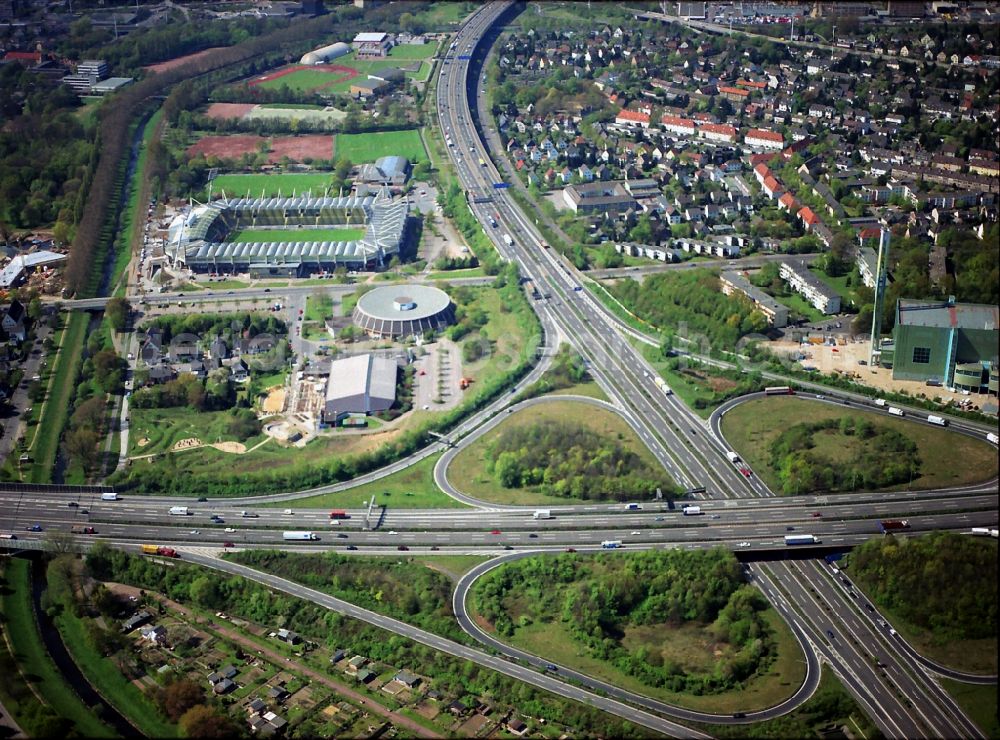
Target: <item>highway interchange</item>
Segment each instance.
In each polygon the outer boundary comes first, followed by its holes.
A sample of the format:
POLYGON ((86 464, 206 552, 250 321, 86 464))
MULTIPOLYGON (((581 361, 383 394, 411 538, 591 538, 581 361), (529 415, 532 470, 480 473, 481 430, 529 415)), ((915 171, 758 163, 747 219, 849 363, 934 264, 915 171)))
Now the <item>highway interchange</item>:
MULTIPOLYGON (((296 509, 295 499, 374 481, 441 450, 437 444, 358 480, 308 491, 212 501, 131 495, 104 502, 96 489, 0 489, 0 530, 31 538, 24 528, 38 522, 45 530, 91 525, 99 536, 125 548, 149 541, 174 545, 191 562, 245 576, 562 695, 585 702, 673 737, 706 737, 678 722, 744 723, 780 716, 810 698, 824 664, 833 670, 886 737, 983 737, 936 680, 937 675, 995 684, 995 677, 965 677, 919 656, 834 568, 808 551, 801 559, 785 560, 784 536, 788 531, 815 533, 826 546, 847 547, 871 538, 878 518, 906 517, 915 531, 997 526, 997 480, 955 490, 810 496, 778 500, 758 476, 744 476, 728 459, 718 422, 735 401, 719 409, 707 423, 694 414, 675 396, 665 396, 653 381, 656 375, 623 334, 622 323, 588 292, 577 270, 545 246, 542 236, 505 190, 492 188, 500 180, 481 138, 484 78, 481 64, 488 35, 509 5, 495 2, 482 6, 464 24, 439 69, 436 106, 453 164, 465 189, 485 201, 469 205, 500 252, 549 296, 533 303, 543 326, 545 353, 514 391, 525 388, 547 369, 554 348, 566 341, 578 351, 611 403, 579 399, 615 411, 631 426, 673 478, 686 488, 707 490, 694 496, 705 513, 689 518, 659 501, 643 501, 635 511, 613 503, 552 507, 553 519, 533 519, 533 509, 497 505, 468 497, 447 475, 448 465, 460 449, 505 419, 509 411, 547 401, 538 398, 512 407, 513 393, 494 402, 455 429, 435 470, 435 481, 464 508, 440 510, 351 510, 349 519, 332 526, 326 511, 296 509), (497 642, 480 631, 465 610, 466 593, 478 576, 504 562, 538 552, 595 551, 602 540, 621 540, 626 548, 723 546, 733 548, 744 562, 747 574, 785 618, 803 648, 807 679, 789 700, 776 707, 724 716, 692 711, 643 697, 497 642), (359 554, 389 554, 401 549, 497 555, 460 579, 453 606, 461 627, 496 654, 458 644, 307 588, 218 558, 221 544, 276 546, 284 529, 313 530, 321 537, 301 550, 357 548, 359 554), (171 505, 187 505, 192 513, 185 517, 165 516, 171 505), (225 521, 210 522, 213 512, 225 521)), ((861 398, 822 390, 815 403, 861 403, 861 398)), ((252 297, 267 298, 316 288, 254 289, 252 297)), ((953 430, 983 438, 986 432, 977 425, 953 424, 953 430)), ((188 294, 182 300, 226 300, 222 295, 188 294)), ((177 296, 146 296, 148 303, 168 303, 177 296)))

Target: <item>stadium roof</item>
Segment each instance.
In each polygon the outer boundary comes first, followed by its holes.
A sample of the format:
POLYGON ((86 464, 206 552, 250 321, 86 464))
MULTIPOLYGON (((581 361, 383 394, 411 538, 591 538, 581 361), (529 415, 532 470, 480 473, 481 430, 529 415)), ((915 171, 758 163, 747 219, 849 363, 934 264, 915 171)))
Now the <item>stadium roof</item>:
POLYGON ((288 198, 271 198, 224 200, 198 206, 174 219, 168 230, 168 252, 173 258, 187 263, 211 261, 247 261, 251 263, 293 265, 297 263, 352 258, 364 260, 397 253, 404 238, 408 204, 403 200, 394 201, 381 190, 376 196, 314 197, 310 195, 288 198), (294 231, 275 230, 276 242, 242 243, 210 240, 207 235, 220 218, 225 225, 243 218, 269 214, 281 214, 288 226, 303 225, 316 226, 323 213, 334 210, 361 211, 368 224, 361 240, 329 241, 294 241, 294 231))

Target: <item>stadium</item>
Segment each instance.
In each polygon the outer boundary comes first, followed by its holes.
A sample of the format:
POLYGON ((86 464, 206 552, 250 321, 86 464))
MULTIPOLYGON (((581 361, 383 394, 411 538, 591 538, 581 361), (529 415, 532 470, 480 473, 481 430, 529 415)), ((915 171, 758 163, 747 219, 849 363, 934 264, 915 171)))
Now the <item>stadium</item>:
POLYGON ((454 308, 447 293, 437 288, 423 285, 379 287, 367 292, 358 300, 352 317, 355 324, 371 336, 377 338, 403 338, 411 336, 421 336, 424 332, 446 328, 454 319, 454 308))
POLYGON ((203 273, 248 273, 254 277, 280 276, 297 277, 344 267, 351 269, 373 269, 400 252, 406 240, 408 205, 405 200, 394 201, 386 188, 373 196, 264 198, 258 199, 228 199, 197 205, 174 218, 169 228, 165 251, 173 266, 203 273), (359 240, 332 241, 295 241, 295 228, 319 229, 339 226, 364 227, 364 236, 359 240), (244 229, 274 231, 274 241, 241 242, 229 240, 230 236, 244 229))

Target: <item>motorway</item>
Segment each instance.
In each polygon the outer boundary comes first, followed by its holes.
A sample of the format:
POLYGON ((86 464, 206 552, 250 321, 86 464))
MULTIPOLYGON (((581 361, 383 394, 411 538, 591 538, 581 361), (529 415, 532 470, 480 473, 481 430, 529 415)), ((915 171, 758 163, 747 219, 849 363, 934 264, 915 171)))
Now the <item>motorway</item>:
MULTIPOLYGON (((282 542, 281 529, 312 529, 322 538, 301 550, 356 547, 359 554, 389 554, 400 548, 504 555, 507 548, 518 548, 510 557, 572 548, 582 552, 597 550, 602 539, 622 540, 627 548, 728 546, 745 560, 785 553, 785 532, 808 532, 821 538, 824 545, 846 548, 871 537, 877 517, 907 517, 913 532, 997 525, 997 481, 956 490, 812 496, 778 500, 757 476, 743 476, 725 457, 728 448, 717 429, 721 412, 707 424, 674 396, 665 396, 654 383, 655 374, 620 332, 620 323, 585 289, 577 270, 544 246, 541 236, 504 190, 492 188, 500 180, 479 135, 477 95, 483 88, 482 78, 469 76, 471 57, 478 57, 506 3, 492 3, 479 8, 460 30, 438 78, 436 105, 455 168, 466 190, 482 201, 469 205, 503 257, 517 263, 523 277, 530 278, 550 297, 534 301, 549 351, 514 391, 522 389, 542 375, 560 338, 572 344, 611 402, 594 402, 623 416, 679 485, 706 488, 702 516, 688 517, 657 502, 642 502, 642 509, 630 510, 619 503, 551 507, 554 519, 532 519, 532 509, 500 506, 470 498, 447 480, 447 463, 457 452, 449 448, 434 473, 442 488, 472 509, 432 510, 377 510, 370 520, 361 509, 336 526, 319 510, 285 513, 284 507, 305 495, 342 490, 398 471, 441 449, 435 444, 397 463, 351 482, 309 491, 189 503, 178 498, 127 496, 116 502, 103 501, 93 492, 0 488, 0 529, 31 538, 23 529, 37 522, 46 530, 92 525, 99 535, 128 548, 145 541, 173 543, 191 562, 240 574, 552 691, 593 705, 671 736, 702 736, 668 718, 706 719, 606 685, 560 667, 553 675, 446 640, 290 582, 212 557, 226 540, 238 546, 273 546, 282 542), (166 517, 166 508, 187 503, 193 513, 183 517, 166 517), (207 517, 217 511, 226 522, 212 524, 207 517), (243 509, 257 516, 242 518, 243 509)), ((819 661, 829 664, 887 737, 969 737, 981 735, 927 673, 934 670, 900 640, 885 641, 885 627, 870 619, 855 598, 845 597, 815 559, 749 565, 751 580, 769 597, 806 647, 807 680, 790 701, 747 717, 710 717, 711 721, 737 723, 783 714, 809 697, 819 676, 819 661), (878 670, 863 645, 879 645, 877 658, 891 668, 878 670), (828 639, 827 628, 844 637, 828 639)), ((506 417, 512 395, 499 399, 461 425, 449 438, 462 446, 506 417)), ((146 296, 147 304, 219 299, 221 294, 187 293, 177 296, 146 296)), ((542 656, 515 655, 507 645, 490 646, 535 666, 548 664, 542 656)), ((268 289, 239 290, 239 299, 272 297, 268 289)), ((274 290, 282 295, 315 291, 315 287, 274 290)), ((465 589, 456 599, 456 614, 464 614, 465 589)), ((466 616, 461 620, 471 635, 483 640, 466 616)), ((959 430, 982 437, 982 431, 971 426, 959 430)), ((332 290, 352 291, 354 286, 333 286, 332 290)))

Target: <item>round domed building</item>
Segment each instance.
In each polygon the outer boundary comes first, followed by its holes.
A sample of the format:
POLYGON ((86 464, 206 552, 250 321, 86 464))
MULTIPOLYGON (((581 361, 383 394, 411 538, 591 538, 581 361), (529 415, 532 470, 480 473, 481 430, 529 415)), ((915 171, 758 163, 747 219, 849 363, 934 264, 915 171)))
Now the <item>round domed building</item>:
POLYGON ((438 288, 422 285, 399 285, 378 287, 362 295, 357 303, 352 316, 354 323, 372 337, 381 338, 405 338, 411 336, 419 336, 428 331, 446 328, 454 321, 454 307, 448 294, 438 288))

